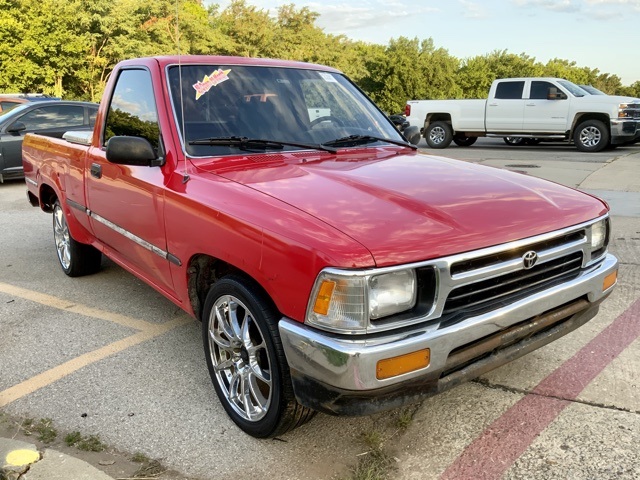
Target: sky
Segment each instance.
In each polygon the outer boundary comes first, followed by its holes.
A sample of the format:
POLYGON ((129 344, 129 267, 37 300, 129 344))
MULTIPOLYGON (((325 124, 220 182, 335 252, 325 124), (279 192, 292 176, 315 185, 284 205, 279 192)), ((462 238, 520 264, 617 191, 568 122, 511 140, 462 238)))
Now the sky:
MULTIPOLYGON (((575 61, 578 67, 588 67, 619 76, 625 86, 640 80, 640 0, 381 0, 344 1, 340 0, 246 0, 248 4, 274 13, 279 5, 294 3, 298 9, 305 6, 320 14, 317 25, 330 34, 342 34, 354 40, 385 44, 392 38, 402 36, 421 39, 432 38, 436 48, 444 48, 452 55, 461 59, 503 50, 516 54, 524 53, 542 63, 554 58, 575 61)), ((210 0, 205 3, 217 3, 223 8, 229 4, 228 0, 210 0)))

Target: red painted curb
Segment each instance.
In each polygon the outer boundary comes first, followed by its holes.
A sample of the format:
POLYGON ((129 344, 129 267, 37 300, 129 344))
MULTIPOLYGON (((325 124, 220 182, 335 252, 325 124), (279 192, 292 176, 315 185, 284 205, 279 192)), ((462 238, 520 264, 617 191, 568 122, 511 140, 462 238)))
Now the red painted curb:
POLYGON ((640 298, 584 347, 536 386, 531 393, 525 396, 491 424, 480 436, 467 446, 460 456, 441 474, 440 480, 486 480, 500 478, 526 450, 540 433, 552 423, 563 410, 623 351, 640 336, 640 298))

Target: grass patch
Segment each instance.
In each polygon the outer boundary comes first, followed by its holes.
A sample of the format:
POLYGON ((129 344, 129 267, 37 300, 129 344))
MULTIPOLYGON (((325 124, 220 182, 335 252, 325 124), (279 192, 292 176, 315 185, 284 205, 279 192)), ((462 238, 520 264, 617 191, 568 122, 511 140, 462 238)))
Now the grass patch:
POLYGON ((166 470, 157 460, 152 460, 140 466, 133 476, 133 478, 151 478, 156 477, 166 472, 166 470))
POLYGON ((392 458, 382 450, 372 450, 360 457, 357 465, 352 470, 351 475, 348 480, 386 480, 390 478, 394 466, 392 458))
POLYGON ((137 452, 132 456, 131 460, 136 463, 146 463, 150 462, 150 459, 145 455, 143 453, 137 452))
POLYGON ((82 438, 81 433, 76 431, 66 435, 64 440, 67 446, 71 447, 77 444, 82 438))
POLYGON ((402 430, 406 430, 410 425, 413 419, 413 413, 412 409, 403 409, 399 414, 396 421, 396 426, 402 430))
POLYGON ((396 467, 393 458, 383 449, 384 441, 384 436, 379 430, 373 430, 362 434, 361 440, 369 450, 360 455, 356 466, 351 469, 351 475, 346 480, 388 480, 396 467))
POLYGON ((106 447, 101 441, 98 436, 92 435, 87 437, 83 437, 79 432, 75 431, 65 436, 65 443, 70 447, 74 446, 80 450, 87 451, 99 452, 104 451, 106 447))
POLYGON ((49 418, 43 418, 36 422, 33 418, 26 418, 21 422, 20 427, 25 435, 29 436, 33 435, 37 435, 38 440, 48 444, 53 442, 57 437, 57 432, 53 426, 53 420, 49 418))

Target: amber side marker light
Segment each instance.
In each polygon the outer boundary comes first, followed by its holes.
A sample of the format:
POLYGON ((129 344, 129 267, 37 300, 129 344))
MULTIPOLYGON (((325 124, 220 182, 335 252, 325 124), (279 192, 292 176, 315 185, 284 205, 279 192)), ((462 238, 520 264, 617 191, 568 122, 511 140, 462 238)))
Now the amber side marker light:
POLYGON ((336 282, 332 281, 324 280, 320 286, 316 298, 314 305, 313 311, 321 315, 327 315, 334 290, 336 286, 336 282))
POLYGON ((615 284, 617 280, 617 270, 613 272, 606 276, 603 282, 603 291, 605 291, 615 284))
POLYGON ((430 349, 426 348, 418 351, 403 355, 381 360, 377 362, 376 377, 380 380, 385 379, 411 372, 428 366, 430 362, 430 349))

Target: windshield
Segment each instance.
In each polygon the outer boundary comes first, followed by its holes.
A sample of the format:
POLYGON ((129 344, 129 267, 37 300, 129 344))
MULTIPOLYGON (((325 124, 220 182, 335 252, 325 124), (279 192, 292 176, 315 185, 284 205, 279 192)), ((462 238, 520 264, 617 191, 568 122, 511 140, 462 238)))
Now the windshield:
POLYGON ((606 95, 605 93, 592 86, 588 85, 580 85, 581 88, 591 95, 606 95))
POLYGON ((573 96, 578 97, 583 97, 590 94, 577 85, 569 81, 565 80, 559 80, 561 81, 557 82, 570 92, 573 96))
MULTIPOLYGON (((353 135, 364 135, 404 142, 394 126, 361 92, 342 75, 323 71, 286 68, 230 65, 185 65, 168 67, 168 77, 175 116, 180 130, 184 129, 183 140, 187 153, 194 156, 214 156, 239 153, 237 142, 194 142, 198 140, 235 137, 316 145, 353 135), (184 127, 181 122, 184 111, 184 127)), ((305 148, 300 146, 284 145, 284 151, 305 148)))

